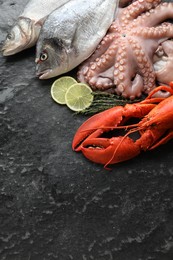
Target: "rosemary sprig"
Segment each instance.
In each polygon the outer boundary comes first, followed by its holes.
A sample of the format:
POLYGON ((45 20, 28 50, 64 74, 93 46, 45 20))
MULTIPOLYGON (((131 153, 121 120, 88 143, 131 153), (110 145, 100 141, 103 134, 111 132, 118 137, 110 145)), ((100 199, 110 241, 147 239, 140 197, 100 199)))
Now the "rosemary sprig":
POLYGON ((143 99, 134 99, 133 101, 122 97, 115 94, 105 93, 107 92, 102 92, 98 91, 100 92, 93 92, 94 98, 92 104, 87 108, 79 112, 76 113, 78 113, 86 115, 92 115, 98 113, 115 106, 122 105, 120 106, 125 106, 126 104, 135 103, 140 101, 143 99))

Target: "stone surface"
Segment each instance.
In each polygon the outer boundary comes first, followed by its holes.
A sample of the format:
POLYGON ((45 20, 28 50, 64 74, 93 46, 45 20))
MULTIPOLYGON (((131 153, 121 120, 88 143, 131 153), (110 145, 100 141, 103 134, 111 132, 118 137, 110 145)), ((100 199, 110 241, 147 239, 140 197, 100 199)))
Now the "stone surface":
MULTIPOLYGON (((41 81, 35 77, 35 66, 34 61, 35 49, 33 48, 8 58, 0 57, 0 124, 1 128, 0 133, 0 260, 7 260, 107 260, 173 260, 173 160, 172 141, 154 151, 144 153, 132 160, 112 167, 112 172, 104 170, 102 166, 89 162, 80 154, 74 153, 71 149, 71 141, 76 130, 87 117, 81 116, 75 116, 66 106, 59 106, 53 102, 50 96, 50 87, 54 79, 41 81)), ((25 4, 27 0, 0 0, 0 41, 2 42, 8 30, 25 4)))

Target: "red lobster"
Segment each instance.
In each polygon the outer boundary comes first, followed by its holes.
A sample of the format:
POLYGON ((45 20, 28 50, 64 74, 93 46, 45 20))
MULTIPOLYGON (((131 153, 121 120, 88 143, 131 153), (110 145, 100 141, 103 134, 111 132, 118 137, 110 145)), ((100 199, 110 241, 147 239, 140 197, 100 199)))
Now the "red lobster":
POLYGON ((113 164, 127 160, 128 160, 136 156, 142 151, 150 150, 155 148, 173 138, 173 82, 171 82, 170 87, 162 86, 155 88, 144 101, 133 104, 127 104, 124 106, 117 106, 95 115, 90 118, 79 127, 74 137, 72 145, 73 150, 78 151, 82 151, 85 157, 96 163, 104 164, 105 169, 109 164, 113 164), (121 129, 128 130, 124 136, 117 136, 109 138, 104 136, 105 133, 117 129, 121 129), (153 94, 161 90, 170 92, 171 96, 167 98, 152 98, 153 94), (134 140, 128 136, 135 132, 139 132, 140 136, 137 140, 134 140), (128 125, 127 122, 132 118, 142 119, 137 123, 128 125))

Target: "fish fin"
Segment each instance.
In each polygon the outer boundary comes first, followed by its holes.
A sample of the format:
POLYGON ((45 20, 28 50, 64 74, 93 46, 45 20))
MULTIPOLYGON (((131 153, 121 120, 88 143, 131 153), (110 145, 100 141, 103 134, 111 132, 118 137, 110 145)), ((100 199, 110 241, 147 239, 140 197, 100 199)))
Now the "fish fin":
POLYGON ((70 48, 71 50, 72 48, 76 55, 78 52, 75 46, 77 46, 76 42, 77 42, 79 37, 78 36, 78 23, 77 26, 75 26, 73 34, 73 37, 71 41, 70 48))

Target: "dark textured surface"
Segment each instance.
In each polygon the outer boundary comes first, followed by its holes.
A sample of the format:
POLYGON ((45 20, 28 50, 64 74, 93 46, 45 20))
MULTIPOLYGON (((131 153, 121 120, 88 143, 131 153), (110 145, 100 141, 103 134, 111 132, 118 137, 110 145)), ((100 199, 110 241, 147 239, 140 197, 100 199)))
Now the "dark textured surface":
MULTIPOLYGON (((50 86, 53 80, 41 81, 35 77, 35 69, 34 58, 35 52, 34 48, 8 58, 0 57, 0 115, 1 119, 0 142, 0 260, 51 260, 55 259, 66 260, 173 260, 173 158, 172 141, 156 150, 151 152, 144 153, 132 160, 112 167, 112 172, 104 170, 102 166, 91 163, 80 154, 71 151, 71 142, 76 129, 87 118, 80 116, 76 116, 64 106, 59 106, 53 102, 50 96, 50 86)), ((15 1, 5 0, 0 2, 0 41, 3 40, 9 27, 27 2, 22 0, 15 1)))

